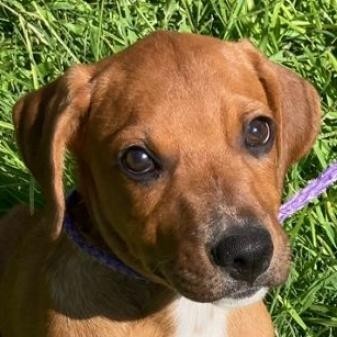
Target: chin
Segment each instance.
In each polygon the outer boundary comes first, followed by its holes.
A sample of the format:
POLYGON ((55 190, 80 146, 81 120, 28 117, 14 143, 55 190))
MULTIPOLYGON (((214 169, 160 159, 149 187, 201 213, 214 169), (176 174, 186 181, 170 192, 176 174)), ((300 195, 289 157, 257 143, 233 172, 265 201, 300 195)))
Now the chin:
POLYGON ((244 291, 240 291, 232 294, 231 297, 227 297, 214 302, 212 303, 218 307, 225 309, 233 309, 242 307, 256 303, 263 300, 263 299, 268 291, 268 288, 264 287, 260 288, 252 288, 244 291))

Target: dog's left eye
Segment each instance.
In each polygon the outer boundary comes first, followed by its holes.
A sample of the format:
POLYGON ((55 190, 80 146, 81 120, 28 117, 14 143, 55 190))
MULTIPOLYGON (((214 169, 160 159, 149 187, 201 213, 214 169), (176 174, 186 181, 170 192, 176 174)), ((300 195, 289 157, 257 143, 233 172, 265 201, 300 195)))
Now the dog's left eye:
POLYGON ((146 178, 157 170, 157 165, 151 154, 147 150, 140 146, 132 146, 123 151, 120 159, 120 163, 123 170, 126 173, 130 176, 135 179, 141 179, 146 178))
POLYGON ((246 124, 244 132, 244 141, 247 148, 252 152, 265 152, 271 147, 273 138, 273 127, 272 120, 267 117, 262 116, 253 119, 248 123, 246 124))

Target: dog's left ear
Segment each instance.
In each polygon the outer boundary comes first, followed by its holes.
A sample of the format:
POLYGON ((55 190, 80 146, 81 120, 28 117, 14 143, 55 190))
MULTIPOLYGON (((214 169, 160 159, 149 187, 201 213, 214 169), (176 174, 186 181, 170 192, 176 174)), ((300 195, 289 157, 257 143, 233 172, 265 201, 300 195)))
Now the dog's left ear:
POLYGON ((320 102, 318 94, 312 85, 307 81, 303 79, 293 72, 283 67, 272 62, 265 57, 248 41, 243 41, 239 44, 248 55, 265 90, 269 105, 275 116, 278 126, 278 148, 280 161, 279 163, 282 179, 289 166, 297 161, 309 151, 313 144, 319 131, 320 121, 320 102))
POLYGON ((46 201, 47 221, 51 228, 51 233, 54 238, 58 237, 62 228, 64 211, 63 174, 64 154, 67 146, 75 142, 82 122, 85 118, 90 105, 92 88, 93 66, 74 66, 55 81, 36 91, 25 96, 16 103, 13 110, 13 117, 18 145, 25 163, 41 187, 46 201))

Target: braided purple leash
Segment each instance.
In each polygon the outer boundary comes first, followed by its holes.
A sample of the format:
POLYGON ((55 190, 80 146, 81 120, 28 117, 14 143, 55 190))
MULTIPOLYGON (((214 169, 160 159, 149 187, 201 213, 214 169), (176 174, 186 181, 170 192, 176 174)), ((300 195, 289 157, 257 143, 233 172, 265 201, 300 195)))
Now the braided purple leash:
POLYGON ((306 206, 307 204, 320 195, 325 192, 325 190, 335 182, 337 181, 337 162, 329 167, 315 179, 310 182, 307 186, 298 192, 291 198, 282 205, 280 209, 278 219, 282 223, 289 217, 306 206))
MULTIPOLYGON (((96 261, 103 265, 128 277, 145 281, 147 281, 147 279, 126 265, 110 252, 104 250, 88 242, 80 231, 76 226, 69 213, 70 212, 65 212, 64 225, 65 231, 68 236, 79 248, 90 256, 94 257, 96 261)), ((278 218, 281 223, 298 211, 315 198, 322 194, 330 186, 337 181, 337 162, 328 167, 318 178, 313 180, 303 189, 296 194, 281 206, 278 218)), ((73 191, 67 198, 67 208, 68 210, 74 206, 80 198, 77 191, 73 191)))

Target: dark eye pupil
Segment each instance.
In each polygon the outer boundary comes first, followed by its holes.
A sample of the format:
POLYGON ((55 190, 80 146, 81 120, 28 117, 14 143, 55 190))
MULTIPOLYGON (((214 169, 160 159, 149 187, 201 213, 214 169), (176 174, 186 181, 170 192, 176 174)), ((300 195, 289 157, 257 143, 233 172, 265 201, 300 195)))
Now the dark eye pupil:
POLYGON ((136 173, 145 173, 154 169, 155 164, 154 163, 150 156, 146 153, 146 151, 140 148, 134 147, 136 148, 130 148, 124 155, 123 161, 125 166, 127 169, 136 173))
POLYGON ((246 141, 247 145, 252 146, 250 147, 261 146, 267 144, 270 138, 270 128, 268 122, 264 120, 256 119, 249 123, 246 133, 246 141))

